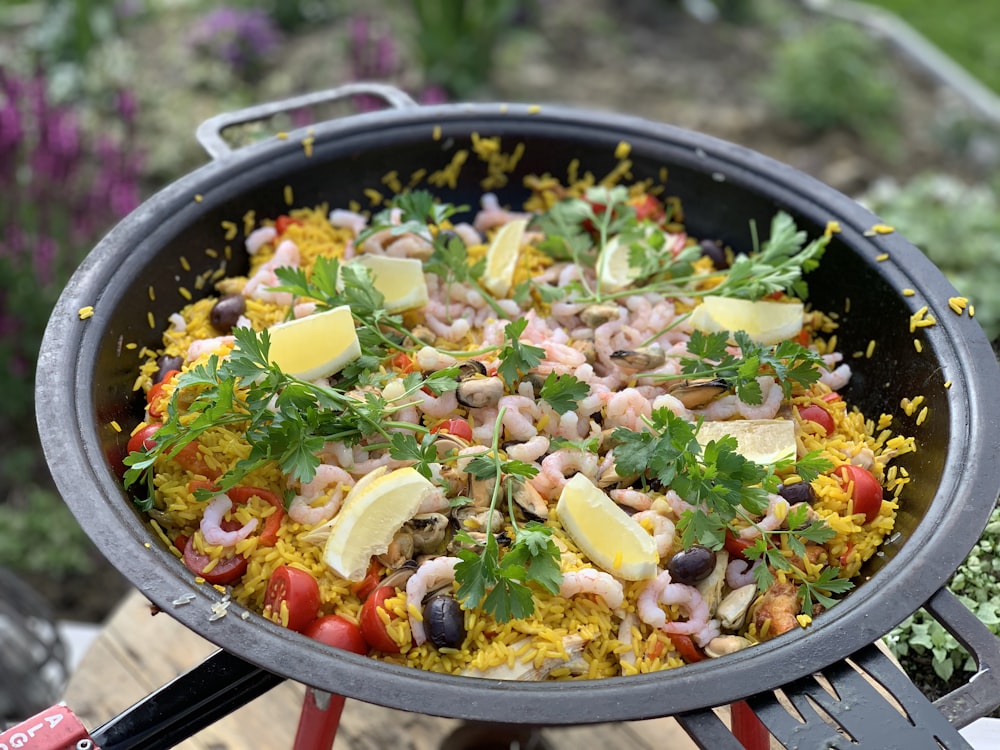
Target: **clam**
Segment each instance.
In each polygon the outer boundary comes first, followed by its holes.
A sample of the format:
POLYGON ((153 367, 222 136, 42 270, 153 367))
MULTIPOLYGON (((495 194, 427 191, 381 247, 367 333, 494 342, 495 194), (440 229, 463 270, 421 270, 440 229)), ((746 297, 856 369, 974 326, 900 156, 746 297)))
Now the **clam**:
POLYGON ((572 342, 571 346, 583 354, 587 363, 592 364, 597 363, 598 357, 595 342, 588 339, 577 339, 572 342))
POLYGON ((609 356, 620 369, 638 372, 652 370, 662 366, 666 361, 666 356, 660 344, 655 343, 648 346, 632 350, 617 350, 609 356))
POLYGON ((717 607, 715 614, 720 621, 721 626, 728 630, 736 630, 742 627, 747 611, 756 597, 757 589, 756 584, 748 584, 732 591, 724 597, 717 607))
POLYGON ((469 408, 486 408, 495 407, 504 393, 504 384, 500 377, 473 377, 460 380, 456 390, 456 398, 460 404, 469 408))
POLYGON ((744 637, 733 635, 722 635, 714 638, 705 646, 704 650, 705 654, 711 658, 716 658, 737 652, 745 649, 752 645, 750 641, 744 637))
POLYGON ((391 570, 395 570, 407 564, 407 562, 413 559, 415 552, 415 546, 413 537, 407 530, 400 530, 390 543, 386 552, 377 556, 377 559, 387 568, 391 570))
POLYGON ((412 537, 415 551, 422 553, 435 552, 444 542, 449 525, 448 517, 440 513, 417 514, 404 524, 404 528, 412 537))
POLYGON ((458 366, 458 379, 461 380, 472 378, 476 376, 485 376, 487 373, 487 368, 481 361, 473 359, 468 359, 460 362, 458 366))
POLYGON ((619 318, 623 308, 616 304, 612 303, 602 303, 589 306, 580 312, 580 320, 586 327, 595 328, 605 323, 619 318))
POLYGON ((722 379, 701 379, 699 380, 685 380, 677 382, 668 387, 668 392, 682 403, 688 410, 704 406, 730 389, 729 383, 722 379))
POLYGON ((467 531, 484 531, 488 529, 493 532, 500 532, 504 527, 504 519, 501 511, 469 505, 457 508, 452 511, 452 517, 461 529, 467 531))
POLYGON ((514 502, 524 511, 526 515, 533 519, 546 520, 549 516, 549 508, 545 499, 533 486, 526 482, 522 481, 516 481, 512 494, 514 502))

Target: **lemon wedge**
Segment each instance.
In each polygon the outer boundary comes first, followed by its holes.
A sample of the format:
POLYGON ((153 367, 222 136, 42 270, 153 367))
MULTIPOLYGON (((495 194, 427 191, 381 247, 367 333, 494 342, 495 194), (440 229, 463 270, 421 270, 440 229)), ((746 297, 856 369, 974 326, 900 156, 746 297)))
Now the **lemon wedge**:
POLYGON ((287 374, 306 380, 314 380, 332 375, 360 356, 361 350, 350 308, 346 305, 273 326, 268 330, 270 338, 269 358, 287 374))
POLYGON ((581 550, 599 567, 619 578, 626 580, 640 580, 654 577, 657 572, 658 556, 652 536, 583 474, 578 473, 564 485, 557 504, 558 515, 564 529, 581 550))
POLYGON ((406 521, 414 516, 426 495, 434 490, 434 485, 410 466, 386 473, 382 470, 374 478, 364 477, 351 489, 333 523, 324 548, 324 562, 342 577, 352 581, 361 581, 366 574, 372 556, 386 552, 393 538, 406 521))
POLYGON ((429 298, 421 261, 416 259, 367 254, 358 258, 355 262, 371 270, 373 275, 373 285, 384 297, 384 309, 391 314, 422 307, 427 304, 429 298))
POLYGON ((598 277, 601 290, 605 292, 615 292, 623 290, 632 284, 639 276, 640 270, 632 266, 629 261, 630 246, 619 242, 618 236, 610 238, 600 253, 597 262, 598 277))
POLYGON ((482 284, 488 291, 497 297, 504 298, 509 294, 523 238, 527 225, 527 219, 516 219, 502 226, 496 233, 487 250, 485 270, 482 279, 482 284))
POLYGON ((761 465, 770 465, 782 460, 796 459, 797 451, 794 420, 785 419, 772 419, 768 420, 739 420, 704 422, 697 434, 697 440, 703 446, 709 442, 730 435, 737 439, 737 452, 745 458, 761 465))
POLYGON ((796 336, 802 328, 804 308, 802 302, 781 302, 766 300, 755 301, 710 295, 704 297, 701 304, 694 309, 690 318, 693 328, 708 333, 723 331, 745 331, 753 341, 765 345, 776 344, 796 336))

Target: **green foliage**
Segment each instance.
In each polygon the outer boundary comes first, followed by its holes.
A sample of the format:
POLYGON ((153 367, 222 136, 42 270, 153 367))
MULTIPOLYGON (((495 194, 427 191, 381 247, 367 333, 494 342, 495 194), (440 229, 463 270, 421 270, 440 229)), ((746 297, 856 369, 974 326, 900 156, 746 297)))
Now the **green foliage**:
POLYGON ((458 98, 472 98, 489 80, 493 66, 495 49, 502 35, 510 26, 517 13, 525 4, 524 0, 414 0, 413 7, 416 15, 415 42, 427 83, 440 85, 450 94, 458 98))
POLYGON ((86 573, 93 569, 93 545, 57 494, 49 489, 34 485, 28 485, 21 488, 14 497, 0 505, 0 566, 19 571, 58 575, 66 573, 86 573))
POLYGON ((969 185, 946 175, 922 175, 901 186, 892 182, 881 183, 859 199, 866 205, 922 250, 938 266, 961 293, 969 298, 975 306, 975 316, 991 340, 1000 335, 1000 267, 997 263, 997 246, 1000 241, 1000 200, 995 190, 984 184, 969 185))
MULTIPOLYGON (((1000 635, 1000 513, 998 507, 993 513, 983 535, 966 560, 958 569, 947 586, 994 634, 1000 635)), ((947 683, 957 671, 976 672, 976 665, 973 659, 948 631, 924 610, 920 609, 888 634, 885 639, 885 643, 906 669, 914 655, 930 655, 932 668, 939 678, 947 683)))
POLYGON ((830 20, 790 36, 775 49, 770 72, 761 85, 763 96, 779 114, 817 132, 840 128, 848 128, 864 136, 884 141, 889 138, 897 104, 897 95, 880 46, 874 39, 852 24, 830 20))

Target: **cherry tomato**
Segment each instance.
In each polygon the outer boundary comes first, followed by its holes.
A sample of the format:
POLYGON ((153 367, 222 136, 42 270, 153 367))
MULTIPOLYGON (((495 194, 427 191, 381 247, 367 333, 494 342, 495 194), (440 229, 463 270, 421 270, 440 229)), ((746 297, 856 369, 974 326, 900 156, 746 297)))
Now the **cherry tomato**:
POLYGON ((258 540, 262 546, 273 546, 277 541, 277 535, 283 518, 285 514, 283 499, 272 491, 260 487, 250 486, 231 487, 226 493, 232 502, 238 504, 246 504, 254 495, 277 509, 266 518, 258 540))
POLYGON ((359 619, 361 632, 368 644, 377 650, 389 653, 400 653, 400 647, 387 632, 386 625, 378 615, 377 608, 382 607, 386 599, 396 595, 396 589, 392 586, 380 586, 366 599, 361 609, 359 619))
POLYGON ((848 542, 844 552, 841 555, 839 559, 840 567, 843 568, 848 565, 849 558, 854 546, 853 542, 848 542))
MULTIPOLYGON (((248 566, 248 561, 246 557, 238 555, 222 560, 209 571, 203 572, 210 561, 209 557, 196 549, 192 539, 187 539, 184 549, 183 560, 188 569, 208 582, 214 584, 226 585, 240 579, 246 571, 248 566)), ((225 528, 225 521, 221 526, 225 528)))
POLYGON ((183 553, 187 545, 189 539, 187 535, 181 534, 175 538, 174 542, 174 546, 179 552, 183 553))
POLYGON ((159 430, 162 424, 154 423, 142 428, 131 436, 127 445, 127 449, 129 453, 152 449, 156 442, 152 439, 154 434, 159 430))
POLYGON ((210 480, 216 479, 221 475, 220 471, 208 465, 201 453, 199 444, 195 439, 187 444, 174 456, 174 460, 189 472, 203 476, 210 480))
POLYGON ((745 560, 750 560, 744 556, 745 550, 753 546, 753 541, 743 539, 734 534, 731 530, 727 529, 725 533, 724 548, 732 557, 738 557, 745 560))
POLYGON ((463 440, 471 442, 473 436, 472 429, 468 421, 460 418, 452 418, 446 420, 431 428, 432 433, 442 432, 446 434, 450 434, 463 440))
POLYGON ((381 576, 382 565, 377 558, 373 557, 365 576, 361 581, 357 582, 351 583, 349 587, 351 591, 363 601, 367 599, 370 595, 378 586, 381 576))
POLYGON ((835 426, 832 415, 824 408, 816 404, 811 404, 806 406, 797 408, 800 419, 813 422, 818 425, 824 430, 825 436, 829 436, 833 433, 835 426))
POLYGON ((685 662, 690 663, 697 663, 705 658, 701 652, 690 637, 682 634, 667 633, 673 645, 685 662))
POLYGON ((398 370, 400 374, 408 374, 417 371, 419 369, 411 356, 404 352, 399 352, 390 360, 390 364, 398 370))
POLYGON ((368 647, 359 627, 350 621, 338 615, 328 615, 314 620, 302 631, 304 635, 331 646, 358 654, 367 654, 368 647))
POLYGON ((641 222, 645 220, 649 220, 655 222, 661 222, 665 217, 665 211, 659 200, 652 195, 646 194, 632 199, 628 202, 634 207, 637 219, 641 222))
POLYGON ((830 391, 832 392, 827 393, 820 397, 824 402, 829 403, 833 403, 841 400, 840 394, 835 391, 830 391))
POLYGON ((275 228, 279 236, 285 233, 290 225, 301 225, 302 221, 286 215, 280 215, 275 222, 275 228))
POLYGON ((264 616, 280 624, 283 602, 287 611, 287 629, 301 631, 317 617, 321 601, 319 586, 315 578, 309 572, 286 565, 276 567, 268 582, 264 600, 264 616))
POLYGON ((799 332, 795 338, 796 342, 805 347, 809 345, 811 336, 809 329, 803 327, 799 332))
POLYGON ((871 472, 861 467, 849 463, 836 468, 836 473, 845 488, 853 484, 851 495, 853 499, 853 513, 865 513, 865 523, 869 523, 876 518, 880 510, 883 497, 883 489, 881 485, 871 472))

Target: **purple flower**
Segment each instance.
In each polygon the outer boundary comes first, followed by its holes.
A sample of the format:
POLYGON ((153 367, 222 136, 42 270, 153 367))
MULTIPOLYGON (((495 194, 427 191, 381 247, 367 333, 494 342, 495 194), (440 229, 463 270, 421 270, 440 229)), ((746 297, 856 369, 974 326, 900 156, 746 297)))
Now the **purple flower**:
POLYGON ((213 11, 201 20, 192 33, 190 43, 196 52, 229 64, 238 74, 246 76, 259 69, 269 55, 277 49, 281 42, 281 33, 268 14, 261 9, 246 9, 224 6, 213 11))

